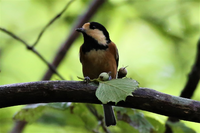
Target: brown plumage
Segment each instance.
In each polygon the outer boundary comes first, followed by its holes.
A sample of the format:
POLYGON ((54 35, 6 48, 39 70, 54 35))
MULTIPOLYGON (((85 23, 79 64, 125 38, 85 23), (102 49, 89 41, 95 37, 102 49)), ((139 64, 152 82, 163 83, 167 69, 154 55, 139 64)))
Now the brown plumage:
MULTIPOLYGON (((84 42, 82 46, 80 48, 80 61, 82 64, 82 69, 84 77, 88 77, 91 79, 98 78, 99 75, 103 72, 110 72, 112 79, 116 78, 118 63, 119 58, 118 53, 117 47, 116 46, 110 39, 109 34, 103 25, 100 24, 96 22, 89 22, 91 23, 86 23, 81 27, 83 28, 77 28, 76 30, 82 33, 84 38, 84 42)), ((116 125, 116 122, 114 114, 111 106, 108 105, 104 105, 104 107, 105 121, 107 126, 114 125, 116 125)))
POLYGON ((116 58, 117 53, 116 52, 116 47, 114 43, 112 42, 108 44, 108 48, 105 50, 92 50, 89 52, 85 54, 84 54, 82 50, 82 45, 80 48, 80 60, 82 64, 82 68, 83 74, 85 77, 87 76, 91 78, 91 79, 98 78, 99 74, 103 72, 111 72, 110 75, 112 78, 116 78, 117 69, 116 58))

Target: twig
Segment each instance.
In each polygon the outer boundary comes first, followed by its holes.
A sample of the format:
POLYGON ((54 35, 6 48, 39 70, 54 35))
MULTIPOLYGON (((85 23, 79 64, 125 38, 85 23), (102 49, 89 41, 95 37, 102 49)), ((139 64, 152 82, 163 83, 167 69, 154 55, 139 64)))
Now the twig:
POLYGON ((11 32, 5 29, 0 27, 0 30, 6 33, 15 39, 19 41, 24 44, 27 48, 28 50, 29 48, 30 47, 28 43, 23 40, 11 32))
POLYGON ((60 13, 55 16, 42 30, 38 36, 35 42, 32 46, 33 47, 35 47, 39 41, 41 37, 48 27, 56 20, 61 17, 61 16, 66 10, 73 1, 74 0, 70 0, 60 13))
POLYGON ((32 51, 34 53, 48 66, 50 70, 54 73, 60 78, 63 80, 65 79, 57 72, 57 70, 49 63, 48 62, 41 54, 34 49, 34 47, 32 47, 25 41, 19 37, 17 36, 13 33, 5 29, 0 27, 0 30, 6 33, 23 44, 25 45, 27 49, 32 51))
MULTIPOLYGON (((61 102, 77 102, 84 103, 103 104, 96 98, 95 94, 97 87, 89 84, 85 84, 84 82, 72 81, 41 81, 37 82, 21 83, 17 84, 5 85, 0 86, 0 108, 18 105, 27 104, 38 103, 61 102)), ((109 105, 125 107, 130 108, 134 108, 148 111, 159 114, 178 118, 179 119, 196 122, 200 122, 200 102, 193 100, 174 96, 162 93, 151 89, 145 88, 140 88, 133 92, 133 96, 128 96, 125 101, 121 101, 116 105, 113 103, 109 103, 109 105)))

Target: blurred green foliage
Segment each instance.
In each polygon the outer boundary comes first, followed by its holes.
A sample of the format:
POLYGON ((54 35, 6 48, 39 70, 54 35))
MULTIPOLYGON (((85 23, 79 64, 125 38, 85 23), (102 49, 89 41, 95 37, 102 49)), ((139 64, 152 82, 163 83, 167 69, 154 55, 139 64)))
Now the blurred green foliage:
MULTIPOLYGON (((119 51, 119 67, 128 65, 128 76, 140 82, 140 86, 150 88, 173 95, 179 95, 187 80, 187 75, 191 69, 195 59, 196 49, 196 44, 200 34, 200 0, 109 0, 100 8, 91 21, 96 21, 104 25, 110 33, 111 40, 116 43, 119 51)), ((63 9, 68 0, 0 0, 0 26, 16 34, 29 43, 33 43, 44 26, 58 13, 63 9)), ((36 81, 40 81, 47 68, 43 62, 31 52, 26 49, 23 45, 4 33, 0 31, 0 85, 25 82, 36 81)), ((41 118, 36 122, 29 125, 25 128, 24 132, 47 132, 51 133, 58 132, 81 133, 91 131, 96 128, 97 122, 95 118, 86 108, 83 104, 75 104, 74 113, 71 113, 70 110, 60 111, 53 109, 47 110, 41 118), (50 121, 58 121, 56 125, 55 123, 50 121)), ((60 46, 66 39, 69 35, 70 31, 75 29, 71 28, 80 16, 87 10, 88 6, 91 1, 87 0, 75 0, 69 7, 62 17, 51 25, 42 37, 36 48, 50 63, 60 46)), ((67 55, 58 68, 59 73, 67 80, 78 80, 76 76, 82 76, 81 67, 78 54, 80 45, 84 42, 81 36, 74 43, 67 55)), ((0 132, 4 133, 10 131, 14 123, 11 117, 23 106, 18 106, 0 109, 0 132)), ((119 120, 117 126, 108 128, 114 132, 126 132, 133 131, 133 127, 119 120)), ((148 116, 150 121, 157 121, 164 123, 166 117, 148 112, 143 111, 144 115, 148 116)), ((200 132, 198 123, 186 122, 184 120, 185 125, 191 128, 197 132, 200 132)), ((200 88, 199 85, 192 99, 200 101, 200 88)), ((101 106, 95 105, 99 113, 103 113, 101 106)), ((55 74, 51 80, 60 80, 55 74)))

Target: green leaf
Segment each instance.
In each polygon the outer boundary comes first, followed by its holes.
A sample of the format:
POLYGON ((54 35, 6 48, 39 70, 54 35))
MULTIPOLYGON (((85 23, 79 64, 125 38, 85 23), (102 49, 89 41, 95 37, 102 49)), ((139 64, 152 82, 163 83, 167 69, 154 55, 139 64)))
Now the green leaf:
MULTIPOLYGON (((141 113, 142 112, 135 109, 130 109, 126 110, 127 113, 123 113, 125 112, 124 110, 120 109, 123 111, 118 110, 117 112, 117 116, 118 120, 123 121, 126 123, 127 123, 140 133, 162 133, 160 132, 156 132, 159 131, 155 129, 155 128, 150 122, 144 115, 145 114, 141 113)), ((155 123, 158 124, 158 123, 159 122, 155 123)), ((135 130, 134 132, 136 132, 135 130)))
POLYGON ((124 79, 114 79, 109 81, 101 82, 100 83, 98 89, 97 87, 96 95, 99 100, 104 104, 108 103, 109 102, 114 102, 116 103, 123 100, 124 102, 127 96, 132 96, 132 92, 138 88, 139 83, 135 80, 127 78, 122 78, 124 79))
POLYGON ((155 131, 152 133, 164 133, 165 129, 165 124, 164 124, 158 120, 156 119, 154 118, 156 117, 150 116, 152 117, 148 116, 145 116, 145 117, 148 121, 149 122, 151 123, 154 128, 155 131))
POLYGON ((154 131, 154 128, 152 124, 144 117, 143 113, 135 112, 135 113, 134 115, 130 115, 130 119, 133 121, 129 124, 132 126, 137 129, 140 133, 150 133, 154 131))
POLYGON ((67 115, 69 114, 66 115, 66 112, 62 110, 52 109, 45 109, 43 112, 41 117, 36 120, 37 123, 42 123, 42 125, 46 124, 47 125, 51 125, 62 126, 66 126, 66 120, 70 118, 68 116, 72 114, 67 115))
POLYGON ((46 107, 46 104, 41 103, 39 104, 33 104, 25 106, 25 107, 15 114, 13 118, 14 120, 18 120, 25 121, 30 123, 35 121, 36 120, 41 116, 43 111, 46 107))
POLYGON ((167 123, 172 129, 174 133, 196 133, 194 130, 186 126, 184 123, 180 122, 173 122, 167 121, 167 123))
MULTIPOLYGON (((96 116, 91 113, 91 111, 89 111, 89 108, 87 107, 89 105, 89 106, 92 106, 97 111, 95 106, 91 104, 77 104, 78 106, 75 107, 74 109, 74 113, 75 115, 78 116, 78 120, 73 120, 76 121, 76 124, 84 124, 84 127, 86 127, 86 129, 88 129, 91 130, 94 129, 98 124, 97 118, 95 117, 96 116), (77 121, 80 123, 77 123, 77 121)), ((102 107, 101 108, 102 108, 102 107)))
POLYGON ((64 102, 59 103, 61 102, 57 103, 50 103, 46 104, 46 103, 33 104, 25 106, 24 108, 19 111, 14 115, 13 119, 18 120, 25 121, 31 123, 37 120, 42 115, 44 110, 51 108, 53 108, 59 110, 63 110, 67 109, 70 105, 71 104, 64 102))

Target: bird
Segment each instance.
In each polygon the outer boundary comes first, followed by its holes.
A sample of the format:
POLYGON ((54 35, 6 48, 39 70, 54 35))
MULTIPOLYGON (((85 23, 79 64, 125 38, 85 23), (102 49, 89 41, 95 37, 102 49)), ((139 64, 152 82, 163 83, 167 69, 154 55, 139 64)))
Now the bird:
MULTIPOLYGON (((117 70, 118 66, 119 58, 118 50, 115 44, 115 43, 110 40, 109 34, 105 27, 101 24, 97 22, 87 22, 80 28, 78 28, 75 30, 83 34, 84 42, 80 47, 79 53, 80 59, 80 61, 82 65, 82 70, 84 77, 88 77, 91 79, 99 78, 98 77, 102 72, 106 72, 109 73, 112 79, 116 79, 117 75, 117 70)), ((116 120, 112 106, 103 103, 105 122, 106 126, 116 125, 116 120)))

